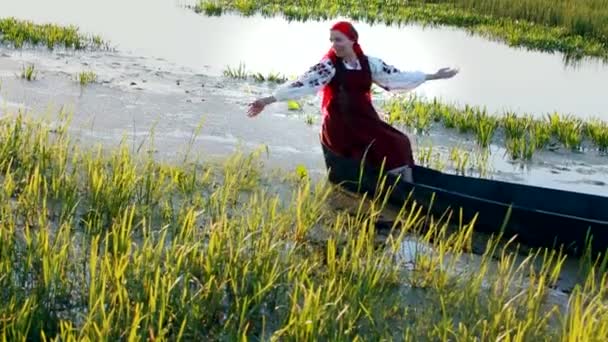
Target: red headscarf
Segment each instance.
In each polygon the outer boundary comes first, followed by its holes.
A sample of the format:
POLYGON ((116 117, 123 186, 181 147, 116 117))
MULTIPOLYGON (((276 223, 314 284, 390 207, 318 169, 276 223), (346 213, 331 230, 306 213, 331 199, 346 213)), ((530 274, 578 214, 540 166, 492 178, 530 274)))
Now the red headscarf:
MULTIPOLYGON (((340 32, 346 36, 349 39, 354 42, 353 49, 360 61, 361 62, 364 54, 358 42, 358 33, 350 22, 344 21, 339 21, 332 26, 330 30, 335 30, 340 32)), ((328 83, 323 89, 323 93, 322 108, 325 113, 328 105, 332 97, 332 90, 328 83)), ((337 61, 337 56, 333 48, 330 48, 328 52, 325 54, 324 58, 328 58, 335 65, 337 61)), ((367 94, 369 98, 371 94, 367 94)))

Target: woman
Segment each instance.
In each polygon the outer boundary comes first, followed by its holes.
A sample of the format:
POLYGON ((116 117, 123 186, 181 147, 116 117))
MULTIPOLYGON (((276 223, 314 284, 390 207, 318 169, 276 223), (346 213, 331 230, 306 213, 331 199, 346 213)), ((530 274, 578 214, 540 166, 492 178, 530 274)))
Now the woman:
POLYGON ((330 39, 332 47, 320 62, 312 67, 295 81, 286 84, 278 88, 272 96, 259 99, 250 104, 248 114, 251 118, 257 115, 270 103, 299 98, 323 89, 322 108, 323 119, 320 137, 323 147, 340 156, 358 160, 365 158, 365 162, 376 168, 382 167, 389 172, 402 175, 405 180, 412 182, 412 168, 414 160, 410 142, 407 136, 382 120, 371 103, 371 85, 374 83, 386 90, 411 90, 429 80, 450 78, 457 74, 457 70, 443 68, 434 74, 426 74, 422 72, 402 72, 378 58, 365 55, 358 42, 358 33, 350 23, 342 21, 335 24, 330 31, 330 39))

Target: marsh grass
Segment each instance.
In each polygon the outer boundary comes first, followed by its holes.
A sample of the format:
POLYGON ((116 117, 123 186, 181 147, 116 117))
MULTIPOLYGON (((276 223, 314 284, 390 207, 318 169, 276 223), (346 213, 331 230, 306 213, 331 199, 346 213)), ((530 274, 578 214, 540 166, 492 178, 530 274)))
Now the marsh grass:
POLYGON ((598 148, 601 152, 608 152, 608 124, 598 119, 593 119, 587 123, 586 128, 586 134, 598 148))
POLYGON ((226 12, 236 11, 247 16, 257 13, 266 16, 281 14, 290 20, 302 21, 313 20, 326 20, 340 16, 344 16, 372 24, 378 23, 403 25, 415 22, 424 25, 444 25, 461 27, 473 33, 506 43, 511 46, 525 47, 533 50, 564 53, 566 63, 587 56, 591 56, 608 59, 607 0, 587 0, 579 1, 563 0, 554 2, 547 0, 532 0, 518 1, 513 4, 504 1, 494 0, 473 1, 469 0, 411 1, 395 1, 383 2, 374 0, 333 2, 329 1, 303 0, 278 1, 270 0, 200 0, 193 10, 208 15, 220 15, 226 12))
POLYGON ((306 114, 305 119, 304 119, 306 124, 311 126, 312 125, 315 123, 315 116, 311 114, 306 114))
POLYGON ((235 79, 247 79, 249 75, 247 71, 244 63, 240 63, 238 67, 231 67, 229 66, 225 68, 223 72, 224 76, 235 79))
POLYGON ((440 148, 436 147, 431 144, 425 144, 418 148, 415 154, 417 157, 417 163, 422 166, 429 167, 444 172, 448 172, 448 165, 451 171, 461 175, 468 176, 491 177, 490 151, 485 149, 476 148, 468 150, 461 147, 453 147, 446 151, 441 151, 440 148))
POLYGON ((29 64, 26 66, 22 66, 22 69, 20 74, 19 77, 28 81, 32 81, 37 79, 38 73, 35 64, 29 64))
POLYGON ((593 149, 604 153, 607 149, 608 124, 596 118, 586 121, 568 114, 551 113, 539 118, 526 114, 519 116, 511 112, 506 112, 502 114, 488 114, 485 108, 476 107, 465 105, 464 108, 453 105, 443 104, 436 99, 427 101, 414 96, 405 97, 387 100, 381 108, 389 114, 391 123, 398 122, 417 129, 422 125, 426 133, 435 124, 440 124, 447 128, 454 129, 463 134, 474 134, 478 145, 483 148, 488 148, 490 144, 502 142, 512 158, 517 159, 531 159, 535 152, 558 144, 567 150, 576 151, 583 151, 585 146, 589 149, 593 149), (501 132, 504 139, 496 139, 496 132, 501 132))
POLYGON ((78 73, 76 79, 77 77, 77 80, 81 86, 85 86, 91 83, 93 83, 97 81, 97 75, 95 72, 91 71, 83 71, 79 73, 78 73))
POLYGON ((246 67, 244 63, 240 63, 237 67, 231 67, 229 66, 224 69, 223 74, 226 77, 234 79, 243 80, 251 79, 258 83, 269 82, 267 83, 280 84, 285 82, 289 79, 287 77, 279 73, 275 72, 271 72, 266 75, 258 72, 249 72, 246 67))
POLYGON ((103 48, 107 48, 109 44, 100 37, 95 35, 91 36, 81 34, 78 28, 74 26, 64 27, 52 24, 36 24, 30 21, 17 19, 12 18, 0 18, 0 41, 12 43, 15 47, 20 48, 27 44, 35 46, 42 44, 51 49, 61 46, 67 48, 80 49, 84 49, 88 47, 103 48))
POLYGON ((353 201, 354 211, 329 210, 327 204, 334 189, 323 182, 312 182, 304 167, 297 168, 295 176, 272 180, 263 173, 260 150, 250 154, 236 153, 220 163, 162 163, 145 154, 134 154, 124 145, 112 150, 79 148, 70 138, 68 127, 71 116, 63 113, 52 131, 46 122, 32 121, 19 113, 0 120, 0 269, 0 311, 2 340, 283 340, 465 340, 469 339, 494 340, 605 340, 608 336, 608 310, 605 303, 607 280, 590 256, 586 280, 574 289, 566 305, 553 305, 548 299, 561 269, 563 254, 547 251, 532 252, 522 262, 491 238, 481 256, 473 257, 470 253, 474 222, 460 221, 457 214, 435 219, 413 201, 398 210, 392 230, 381 240, 374 225, 386 206, 386 196, 353 201), (421 249, 403 251, 405 238, 414 238, 421 249))

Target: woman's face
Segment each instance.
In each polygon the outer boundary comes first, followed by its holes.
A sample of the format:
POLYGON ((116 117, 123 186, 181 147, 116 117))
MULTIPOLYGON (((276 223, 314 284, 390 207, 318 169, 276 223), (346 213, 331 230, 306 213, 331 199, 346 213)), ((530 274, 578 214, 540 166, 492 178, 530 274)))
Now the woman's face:
POLYGON ((335 52, 338 57, 345 57, 353 52, 353 46, 354 42, 352 41, 345 35, 341 32, 336 30, 330 30, 330 41, 335 52))

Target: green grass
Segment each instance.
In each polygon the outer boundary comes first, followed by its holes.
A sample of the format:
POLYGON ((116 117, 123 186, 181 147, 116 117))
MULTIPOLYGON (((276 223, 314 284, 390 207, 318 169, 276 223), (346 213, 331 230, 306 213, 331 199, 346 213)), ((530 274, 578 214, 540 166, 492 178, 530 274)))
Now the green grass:
POLYGON ((40 44, 46 45, 49 49, 53 49, 58 46, 62 46, 66 48, 83 49, 89 46, 100 48, 108 45, 98 36, 87 36, 80 33, 77 27, 73 26, 63 27, 52 24, 36 24, 30 21, 8 18, 0 19, 0 41, 7 43, 12 43, 15 47, 20 48, 26 44, 30 44, 36 46, 40 44))
POLYGON ((350 209, 338 210, 330 205, 338 194, 324 182, 313 182, 304 167, 275 179, 264 174, 258 151, 251 154, 236 153, 220 163, 198 163, 190 159, 178 164, 162 163, 145 154, 135 155, 124 144, 113 150, 80 148, 72 142, 69 133, 70 116, 62 114, 52 132, 45 122, 28 120, 21 115, 5 116, 0 122, 0 245, 0 334, 3 340, 344 340, 531 340, 605 340, 608 336, 608 308, 605 303, 608 279, 595 271, 593 259, 584 259, 587 271, 567 299, 569 310, 546 300, 560 273, 564 256, 558 252, 532 251, 521 261, 491 238, 482 256, 471 256, 474 221, 448 225, 459 217, 428 218, 425 210, 411 202, 395 214, 395 228, 381 237, 373 226, 385 209, 384 197, 351 202, 350 209), (405 256, 400 249, 405 239, 417 238, 421 249, 405 256), (421 251, 424 246, 434 249, 432 254, 421 251))
POLYGON ((96 82, 97 78, 97 74, 95 72, 91 71, 81 71, 77 76, 77 80, 80 84, 81 86, 85 86, 91 83, 96 82))
POLYGON ((519 116, 511 112, 488 114, 486 109, 467 105, 463 108, 455 105, 441 103, 436 99, 427 101, 414 96, 408 96, 401 98, 395 98, 386 102, 381 108, 390 115, 390 123, 401 123, 420 132, 420 122, 424 122, 424 132, 430 130, 433 125, 440 125, 450 129, 454 129, 463 134, 473 134, 479 146, 486 149, 491 143, 504 145, 513 159, 531 159, 535 151, 557 145, 561 145, 565 149, 574 151, 595 150, 603 154, 607 151, 608 139, 608 126, 605 122, 598 119, 584 120, 568 114, 552 113, 540 118, 527 114, 519 116), (503 138, 496 137, 498 132, 503 138))
POLYGON ((346 16, 356 20, 362 20, 372 24, 381 22, 387 24, 405 24, 414 22, 426 25, 444 25, 464 28, 470 32, 503 42, 511 46, 526 47, 533 50, 565 53, 567 61, 585 56, 592 56, 608 60, 608 1, 604 0, 530 0, 512 1, 490 0, 474 1, 470 0, 404 1, 387 1, 369 0, 361 1, 295 0, 284 1, 268 0, 201 0, 194 10, 209 15, 220 15, 225 12, 236 11, 245 15, 260 13, 265 16, 281 14, 291 20, 326 20, 341 16, 346 16))
POLYGON ((312 126, 315 122, 315 116, 311 114, 306 114, 305 119, 304 119, 306 124, 310 126, 312 126))
POLYGON ((32 81, 36 79, 38 74, 38 72, 36 69, 35 64, 29 64, 26 66, 22 66, 21 75, 20 73, 20 78, 28 81, 32 81))
POLYGON ((240 63, 238 67, 231 67, 229 66, 224 69, 223 74, 226 77, 239 80, 246 80, 251 79, 257 82, 261 83, 266 82, 278 84, 286 82, 288 79, 287 77, 279 73, 272 72, 265 75, 259 72, 255 73, 249 72, 246 68, 245 63, 240 63))

